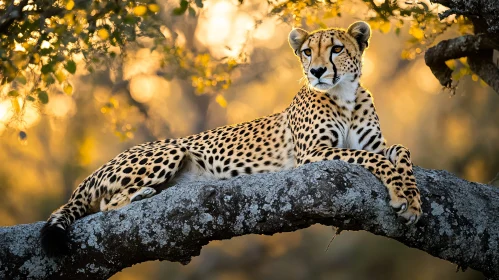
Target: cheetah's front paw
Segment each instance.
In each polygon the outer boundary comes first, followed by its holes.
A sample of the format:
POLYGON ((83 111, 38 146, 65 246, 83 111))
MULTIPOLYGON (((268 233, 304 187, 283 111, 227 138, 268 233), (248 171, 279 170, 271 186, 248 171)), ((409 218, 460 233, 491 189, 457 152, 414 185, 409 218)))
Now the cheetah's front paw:
POLYGON ((416 187, 406 188, 404 192, 400 187, 396 187, 393 192, 390 192, 390 198, 391 196, 390 205, 397 213, 397 215, 405 220, 407 225, 415 224, 420 218, 422 214, 420 196, 419 192, 416 187))

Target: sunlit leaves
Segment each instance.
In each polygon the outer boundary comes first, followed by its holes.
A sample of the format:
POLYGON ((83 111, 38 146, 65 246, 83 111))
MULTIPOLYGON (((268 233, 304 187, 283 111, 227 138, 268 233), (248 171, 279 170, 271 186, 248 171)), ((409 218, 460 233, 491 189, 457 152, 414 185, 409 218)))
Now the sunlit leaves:
POLYGON ((63 90, 65 94, 70 95, 72 95, 73 91, 73 86, 69 83, 65 83, 63 86, 63 90))
POLYGON ((324 19, 336 16, 341 16, 341 12, 340 7, 342 6, 343 0, 334 1, 326 0, 324 1, 275 1, 272 6, 271 14, 277 16, 286 22, 290 22, 294 26, 301 26, 304 20, 307 25, 312 26, 317 25, 322 28, 327 28, 324 19))
POLYGON ((149 3, 148 8, 151 12, 156 13, 160 11, 160 8, 158 4, 150 4, 149 3))
POLYGON ((115 135, 123 141, 129 139, 133 138, 136 128, 129 123, 130 114, 136 113, 137 109, 131 106, 123 105, 123 100, 118 97, 112 97, 101 107, 101 111, 108 120, 108 124, 115 135))
POLYGON ((424 31, 420 29, 417 25, 413 25, 409 30, 409 34, 410 34, 417 40, 422 40, 424 37, 424 31))
POLYGON ((141 16, 145 15, 147 11, 147 7, 145 6, 139 5, 141 6, 137 6, 133 8, 133 13, 137 16, 141 16))
POLYGON ((104 28, 100 28, 97 33, 98 37, 102 40, 107 40, 109 38, 109 34, 108 30, 104 28))
POLYGON ((223 95, 218 94, 215 99, 215 100, 222 108, 226 108, 227 106, 227 102, 223 95))
MULTIPOLYGON (((35 105, 47 104, 51 95, 64 93, 71 96, 75 90, 70 82, 71 78, 77 71, 83 73, 109 68, 113 61, 121 59, 126 56, 130 46, 148 47, 159 52, 163 75, 167 79, 182 79, 190 81, 198 94, 210 94, 221 107, 227 106, 227 102, 221 93, 232 84, 231 73, 247 60, 244 51, 222 59, 215 59, 207 49, 199 48, 187 48, 179 42, 182 34, 177 33, 179 27, 158 17, 162 8, 155 0, 129 1, 88 1, 62 0, 60 1, 37 1, 23 17, 10 26, 8 32, 0 33, 0 77, 2 85, 9 87, 2 93, 12 100, 28 101, 35 105), (45 11, 50 11, 50 16, 40 16, 45 11)), ((405 30, 411 35, 403 54, 404 58, 413 59, 429 45, 452 24, 457 24, 460 32, 471 32, 469 23, 462 17, 456 18, 454 22, 439 22, 433 7, 416 1, 411 6, 399 1, 380 1, 364 0, 366 13, 363 19, 368 20, 372 28, 383 33, 405 30)), ((295 26, 308 25, 310 29, 327 27, 327 20, 349 12, 358 18, 358 15, 345 9, 343 0, 269 1, 267 3, 270 11, 269 15, 295 26)), ((205 7, 203 0, 177 0, 175 8, 165 12, 180 16, 187 14, 195 18, 205 7)), ((102 109, 108 113, 117 108, 113 106, 102 109)), ((255 20, 255 24, 259 24, 263 19, 255 20)), ((177 24, 184 24, 180 17, 177 24)))
POLYGON ((74 8, 75 4, 76 3, 72 0, 70 0, 66 2, 65 8, 68 10, 72 10, 74 8))
POLYGON ((378 20, 370 20, 369 23, 372 29, 374 30, 378 30, 382 33, 386 33, 390 32, 391 28, 392 25, 390 21, 386 21, 377 19, 378 20))

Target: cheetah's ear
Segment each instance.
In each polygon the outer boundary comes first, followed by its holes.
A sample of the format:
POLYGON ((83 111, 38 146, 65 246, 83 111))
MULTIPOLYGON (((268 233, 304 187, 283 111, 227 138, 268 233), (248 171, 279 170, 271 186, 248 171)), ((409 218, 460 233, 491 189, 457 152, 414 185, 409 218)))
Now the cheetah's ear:
POLYGON ((358 44, 360 51, 362 52, 368 47, 368 43, 371 33, 371 29, 368 23, 367 23, 363 21, 357 21, 349 26, 348 31, 349 34, 354 38, 355 38, 358 44))
POLYGON ((295 28, 290 32, 288 40, 291 47, 294 51, 297 56, 298 54, 299 49, 308 36, 308 32, 302 29, 298 28, 295 28))

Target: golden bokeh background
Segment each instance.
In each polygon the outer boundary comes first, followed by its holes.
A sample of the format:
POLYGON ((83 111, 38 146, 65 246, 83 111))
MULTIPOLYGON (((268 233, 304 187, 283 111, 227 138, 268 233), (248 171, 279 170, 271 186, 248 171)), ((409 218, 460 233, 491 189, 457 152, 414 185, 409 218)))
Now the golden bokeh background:
MULTIPOLYGON (((94 170, 126 148, 150 140, 184 136, 222 125, 246 121, 284 110, 300 87, 301 71, 299 63, 286 41, 291 25, 275 18, 267 18, 255 26, 255 19, 265 15, 266 3, 246 1, 242 7, 230 1, 205 1, 205 6, 190 34, 179 30, 175 33, 180 44, 209 50, 212 56, 219 59, 245 53, 248 63, 232 71, 232 85, 225 91, 209 95, 198 93, 192 86, 197 81, 169 80, 158 74, 162 66, 159 52, 137 47, 130 50, 121 69, 102 69, 92 74, 87 71, 80 60, 77 75, 72 78, 73 95, 53 94, 48 104, 42 108, 20 102, 20 106, 27 106, 20 125, 29 137, 19 140, 19 131, 5 126, 2 122, 11 118, 14 104, 8 100, 0 101, 0 188, 2 195, 0 206, 0 227, 45 220, 52 211, 66 201, 77 184, 94 170), (125 88, 115 87, 119 76, 130 82, 125 88), (124 91, 130 94, 132 100, 126 99, 124 91)), ((499 172, 499 95, 474 77, 467 76, 461 79, 455 96, 443 91, 438 82, 424 62, 424 51, 410 60, 401 59, 410 35, 406 26, 397 36, 389 25, 386 33, 374 30, 370 45, 364 57, 362 84, 373 93, 383 132, 389 144, 401 143, 411 150, 414 164, 425 168, 444 169, 468 180, 487 183, 499 172)), ((472 270, 456 273, 456 266, 415 249, 408 248, 395 241, 363 232, 344 232, 335 239, 326 253, 326 247, 333 234, 332 228, 314 226, 301 231, 270 236, 247 236, 212 242, 188 266, 166 262, 150 262, 133 266, 113 276, 114 280, 139 279, 482 279, 483 275, 472 270)), ((349 5, 350 13, 326 20, 329 26, 346 27, 355 20, 363 20, 367 13, 354 5, 349 5)))

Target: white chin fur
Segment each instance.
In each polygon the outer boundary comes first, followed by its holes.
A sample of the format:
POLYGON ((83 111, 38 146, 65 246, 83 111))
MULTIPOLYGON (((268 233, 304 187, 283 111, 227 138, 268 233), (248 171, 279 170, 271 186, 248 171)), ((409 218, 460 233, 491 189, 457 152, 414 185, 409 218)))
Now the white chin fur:
POLYGON ((313 89, 320 91, 325 92, 334 87, 334 85, 322 83, 317 83, 311 87, 315 88, 313 89))

